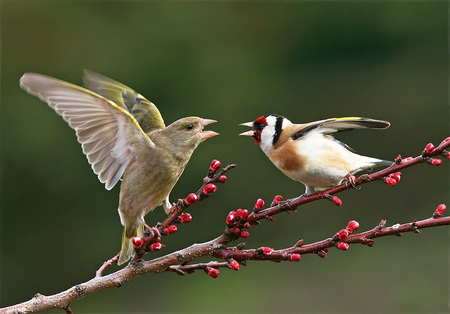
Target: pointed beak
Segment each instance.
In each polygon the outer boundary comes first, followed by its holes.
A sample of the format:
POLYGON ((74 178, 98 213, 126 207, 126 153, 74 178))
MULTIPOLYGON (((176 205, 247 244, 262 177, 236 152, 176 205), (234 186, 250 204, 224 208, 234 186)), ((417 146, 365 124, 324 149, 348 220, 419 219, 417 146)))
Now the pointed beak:
MULTIPOLYGON (((200 133, 201 140, 203 141, 207 139, 208 138, 215 137, 213 136, 219 135, 219 133, 209 130, 203 131, 203 129, 200 133)), ((217 122, 216 120, 208 119, 202 119, 202 120, 200 123, 202 130, 204 126, 217 122)))
POLYGON ((240 133, 239 136, 254 136, 254 131, 245 131, 247 132, 240 133))
MULTIPOLYGON (((239 136, 254 136, 254 130, 250 130, 252 131, 247 131, 239 134, 239 136)), ((253 128, 253 122, 245 122, 247 123, 242 123, 238 125, 240 126, 246 126, 252 128, 253 128)))

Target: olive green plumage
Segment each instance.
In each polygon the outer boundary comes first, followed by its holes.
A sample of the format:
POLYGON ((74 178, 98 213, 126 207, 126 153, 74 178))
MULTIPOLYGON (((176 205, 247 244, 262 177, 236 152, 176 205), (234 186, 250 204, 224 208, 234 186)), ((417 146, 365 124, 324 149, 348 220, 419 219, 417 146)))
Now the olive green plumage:
POLYGON ((119 201, 119 215, 124 228, 122 247, 118 263, 119 265, 129 260, 134 251, 131 241, 132 236, 143 236, 145 215, 159 205, 163 205, 167 213, 170 209, 169 194, 180 177, 196 147, 204 140, 218 134, 212 131, 203 131, 203 126, 216 121, 197 117, 182 118, 166 127, 156 106, 135 91, 120 83, 96 73, 86 70, 84 79, 87 89, 59 80, 39 74, 25 73, 20 80, 21 87, 31 94, 37 96, 50 105, 76 132, 77 137, 95 174, 108 190, 112 189, 118 181, 122 179, 119 201))

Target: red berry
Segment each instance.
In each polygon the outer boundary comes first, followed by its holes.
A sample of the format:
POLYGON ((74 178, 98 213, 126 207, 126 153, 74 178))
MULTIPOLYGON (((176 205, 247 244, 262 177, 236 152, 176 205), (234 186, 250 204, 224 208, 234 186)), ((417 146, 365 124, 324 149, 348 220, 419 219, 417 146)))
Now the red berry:
POLYGON ((212 171, 217 171, 221 166, 221 162, 219 160, 215 159, 211 162, 210 169, 212 171))
POLYGON ((264 255, 268 255, 272 253, 273 249, 272 249, 268 247, 262 247, 262 252, 264 255))
POLYGON ((347 228, 347 230, 351 233, 352 233, 357 229, 359 228, 359 223, 357 221, 353 220, 352 220, 348 223, 347 228))
POLYGON ((333 196, 332 199, 333 204, 335 204, 337 206, 342 206, 342 202, 337 196, 333 196))
POLYGON ((226 219, 227 224, 231 225, 235 223, 236 216, 236 212, 234 211, 230 211, 226 219))
POLYGON ((175 225, 172 225, 168 226, 168 227, 164 229, 167 235, 168 234, 172 234, 176 232, 177 232, 177 226, 175 225))
POLYGON ((273 200, 272 203, 273 205, 277 205, 280 201, 283 201, 283 197, 280 195, 276 195, 273 200))
POLYGON ((426 149, 424 149, 426 153, 430 153, 433 149, 434 151, 435 146, 431 143, 428 143, 425 148, 426 149))
POLYGON ((437 166, 441 164, 442 162, 442 160, 440 159, 432 159, 431 163, 433 166, 437 166))
POLYGON ((207 274, 213 278, 217 278, 219 275, 219 270, 215 268, 210 268, 207 272, 207 274))
POLYGON ((446 209, 446 205, 444 204, 440 204, 436 209, 434 215, 432 216, 436 218, 442 215, 445 211, 446 209))
POLYGON ((181 223, 188 223, 192 220, 192 216, 188 213, 184 213, 179 216, 181 220, 181 223))
POLYGON ((151 251, 157 251, 162 249, 162 244, 159 242, 154 242, 151 246, 151 248, 150 246, 151 251))
POLYGON ((384 182, 390 186, 392 187, 396 185, 397 183, 396 179, 395 179, 391 177, 385 177, 384 182))
POLYGON ((300 261, 301 257, 301 255, 297 253, 294 253, 293 255, 292 253, 289 259, 291 261, 297 262, 300 261))
POLYGON ((141 246, 143 242, 142 238, 138 237, 133 237, 131 240, 134 247, 137 248, 141 247, 141 246))
POLYGON ((240 264, 235 260, 233 260, 230 265, 232 269, 236 271, 239 270, 240 266, 240 264))
POLYGON ((225 175, 221 175, 218 179, 218 182, 223 184, 224 183, 227 181, 227 177, 225 175))
POLYGON ((248 235, 250 235, 248 231, 242 231, 240 235, 242 238, 246 238, 250 236, 248 235))
POLYGON ((194 193, 189 194, 185 199, 185 203, 188 205, 191 205, 197 202, 198 200, 198 196, 194 193))
POLYGON ((212 183, 207 184, 203 189, 203 193, 207 195, 208 195, 216 191, 217 190, 217 186, 212 183))
POLYGON ((341 230, 337 233, 337 234, 340 240, 343 240, 344 239, 349 235, 349 231, 347 229, 343 229, 341 230))
POLYGON ((338 245, 338 249, 345 251, 349 249, 349 245, 348 244, 344 242, 340 242, 338 245))
POLYGON ((264 207, 265 203, 263 199, 259 198, 256 202, 255 207, 256 210, 260 210, 264 207))

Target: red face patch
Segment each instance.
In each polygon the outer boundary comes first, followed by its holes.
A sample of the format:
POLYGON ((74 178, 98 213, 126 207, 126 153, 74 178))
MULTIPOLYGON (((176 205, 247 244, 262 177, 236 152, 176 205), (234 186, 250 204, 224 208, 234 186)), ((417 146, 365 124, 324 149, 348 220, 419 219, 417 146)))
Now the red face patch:
POLYGON ((258 118, 254 121, 254 124, 262 124, 267 125, 266 117, 264 116, 262 116, 258 118))
POLYGON ((261 134, 264 127, 268 125, 267 122, 266 117, 264 116, 262 116, 258 118, 253 122, 253 126, 255 131, 253 137, 255 141, 255 144, 258 145, 261 141, 261 134))

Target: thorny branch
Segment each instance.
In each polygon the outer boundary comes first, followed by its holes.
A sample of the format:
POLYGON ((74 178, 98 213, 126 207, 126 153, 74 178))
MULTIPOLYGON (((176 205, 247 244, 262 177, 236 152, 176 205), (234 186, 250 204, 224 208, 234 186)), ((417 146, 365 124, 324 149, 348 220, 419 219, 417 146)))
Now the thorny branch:
POLYGON ((103 271, 112 263, 117 262, 117 256, 104 263, 93 279, 70 288, 58 294, 47 296, 38 293, 30 301, 0 309, 0 313, 23 313, 38 312, 58 308, 72 314, 70 306, 76 300, 108 288, 121 286, 126 282, 140 275, 167 272, 174 272, 181 275, 189 274, 197 270, 202 270, 215 279, 219 274, 219 268, 239 269, 240 265, 247 265, 246 260, 299 261, 302 254, 313 253, 325 258, 329 248, 334 247, 344 251, 349 249, 349 244, 359 243, 372 246, 375 238, 391 235, 399 235, 410 231, 418 233, 420 229, 445 225, 450 225, 450 217, 440 217, 447 207, 443 204, 437 207, 431 218, 386 227, 386 221, 382 220, 379 225, 372 229, 358 234, 352 234, 359 226, 358 222, 351 220, 346 228, 339 231, 330 238, 306 245, 301 239, 291 247, 279 250, 266 247, 244 250, 245 243, 241 243, 234 247, 226 247, 229 243, 240 238, 247 238, 250 234, 245 230, 265 219, 273 221, 273 215, 295 209, 301 205, 321 199, 328 199, 338 206, 342 206, 342 201, 334 195, 344 190, 375 181, 380 180, 391 186, 399 183, 401 174, 399 171, 420 163, 425 163, 435 166, 441 165, 442 160, 432 158, 439 155, 450 159, 450 154, 446 150, 450 145, 450 136, 435 148, 431 143, 427 145, 420 156, 403 158, 399 155, 390 167, 369 175, 364 175, 357 178, 350 177, 342 184, 322 192, 306 196, 302 196, 283 202, 281 196, 276 196, 270 207, 263 210, 264 200, 258 199, 251 214, 248 210, 230 211, 226 219, 226 230, 218 237, 208 242, 192 245, 184 249, 147 261, 141 259, 146 252, 162 249, 161 236, 177 232, 176 223, 185 223, 190 221, 190 215, 183 212, 190 206, 199 200, 203 200, 218 189, 214 183, 223 183, 228 179, 223 175, 236 165, 230 165, 217 172, 221 166, 219 161, 213 159, 207 176, 199 190, 178 201, 167 218, 155 227, 147 229, 143 238, 134 239, 136 254, 132 261, 124 268, 108 275, 102 276, 103 271), (200 256, 211 256, 225 261, 213 261, 206 263, 188 264, 200 256))

